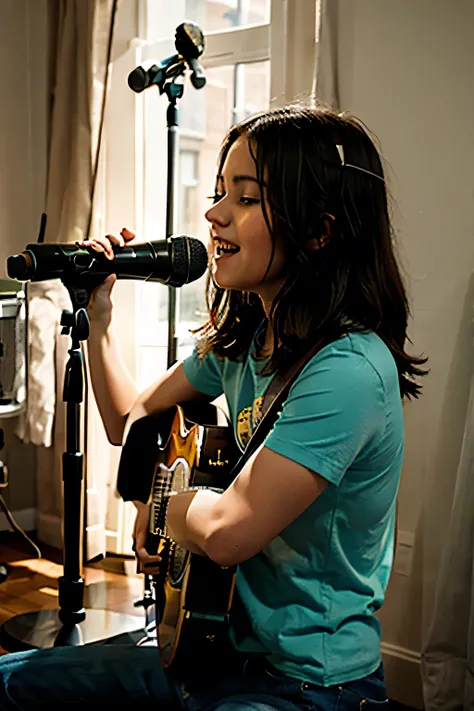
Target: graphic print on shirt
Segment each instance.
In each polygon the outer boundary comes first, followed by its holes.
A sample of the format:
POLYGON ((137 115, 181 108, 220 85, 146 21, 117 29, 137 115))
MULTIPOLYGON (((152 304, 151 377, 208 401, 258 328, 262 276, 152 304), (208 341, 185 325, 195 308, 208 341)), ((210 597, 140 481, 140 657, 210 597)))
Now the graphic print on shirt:
POLYGON ((261 396, 254 400, 253 406, 244 408, 238 413, 236 420, 236 435, 239 446, 244 450, 254 430, 261 418, 261 412, 263 397, 261 396))

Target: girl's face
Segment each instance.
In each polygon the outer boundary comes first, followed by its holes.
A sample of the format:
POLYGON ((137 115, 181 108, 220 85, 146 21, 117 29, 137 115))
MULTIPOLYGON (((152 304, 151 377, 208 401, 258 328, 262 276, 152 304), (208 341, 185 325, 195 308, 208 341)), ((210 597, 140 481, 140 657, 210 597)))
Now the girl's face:
POLYGON ((283 270, 285 263, 284 250, 280 240, 276 239, 275 250, 269 271, 264 280, 272 255, 272 239, 262 211, 262 198, 257 180, 256 167, 250 152, 246 137, 240 137, 230 148, 217 181, 217 189, 213 206, 206 212, 205 217, 210 223, 210 235, 209 252, 211 260, 211 270, 215 283, 222 288, 258 293, 266 303, 271 303, 284 282, 283 270))

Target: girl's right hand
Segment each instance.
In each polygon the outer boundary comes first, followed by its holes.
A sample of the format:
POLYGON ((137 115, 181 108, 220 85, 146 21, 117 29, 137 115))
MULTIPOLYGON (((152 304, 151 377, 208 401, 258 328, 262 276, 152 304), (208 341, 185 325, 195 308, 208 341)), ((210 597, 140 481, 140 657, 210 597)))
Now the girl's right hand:
MULTIPOLYGON (((111 321, 113 305, 112 298, 112 292, 116 279, 115 275, 111 274, 98 286, 92 291, 90 302, 87 310, 91 325, 97 325, 106 330, 111 321)), ((75 244, 82 247, 90 247, 94 250, 105 255, 110 260, 114 259, 113 247, 129 244, 135 239, 135 234, 126 228, 123 228, 119 236, 109 234, 103 237, 99 237, 88 240, 79 241, 75 244)))

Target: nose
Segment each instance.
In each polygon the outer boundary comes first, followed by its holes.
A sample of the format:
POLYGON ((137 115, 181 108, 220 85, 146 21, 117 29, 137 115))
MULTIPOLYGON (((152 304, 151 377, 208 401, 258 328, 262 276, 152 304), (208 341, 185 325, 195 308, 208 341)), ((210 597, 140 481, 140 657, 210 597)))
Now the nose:
POLYGON ((212 224, 214 223, 220 226, 227 226, 230 222, 230 216, 225 208, 225 197, 217 203, 211 206, 205 213, 205 219, 212 224))

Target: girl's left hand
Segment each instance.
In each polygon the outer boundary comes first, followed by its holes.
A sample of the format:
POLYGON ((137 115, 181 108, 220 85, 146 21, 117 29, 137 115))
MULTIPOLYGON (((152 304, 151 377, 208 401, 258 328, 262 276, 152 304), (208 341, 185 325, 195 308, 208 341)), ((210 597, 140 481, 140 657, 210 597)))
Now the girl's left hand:
POLYGON ((135 552, 139 565, 140 572, 155 575, 159 572, 159 564, 161 557, 157 555, 150 555, 145 547, 149 528, 150 507, 146 504, 138 502, 134 502, 137 509, 137 513, 135 521, 133 535, 135 552))

